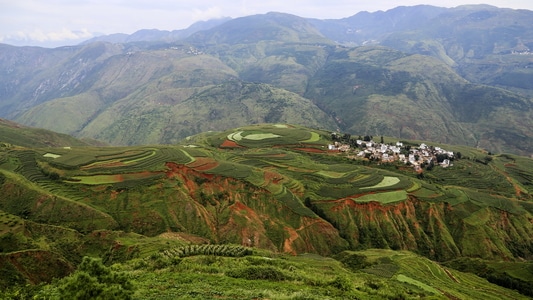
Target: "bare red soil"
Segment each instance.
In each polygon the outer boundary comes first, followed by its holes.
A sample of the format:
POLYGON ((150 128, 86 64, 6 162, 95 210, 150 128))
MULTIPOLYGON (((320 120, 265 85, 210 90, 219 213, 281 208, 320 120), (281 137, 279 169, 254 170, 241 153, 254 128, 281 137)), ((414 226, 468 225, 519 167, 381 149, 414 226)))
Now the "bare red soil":
POLYGON ((244 147, 240 145, 233 141, 227 139, 218 147, 223 148, 244 148, 244 147))
POLYGON ((211 158, 207 157, 197 157, 195 161, 187 165, 189 167, 194 169, 198 171, 203 171, 212 169, 219 165, 219 163, 215 160, 211 158))
POLYGON ((280 174, 276 172, 270 171, 264 171, 264 179, 266 184, 268 184, 270 182, 274 184, 278 184, 283 180, 283 176, 280 174))

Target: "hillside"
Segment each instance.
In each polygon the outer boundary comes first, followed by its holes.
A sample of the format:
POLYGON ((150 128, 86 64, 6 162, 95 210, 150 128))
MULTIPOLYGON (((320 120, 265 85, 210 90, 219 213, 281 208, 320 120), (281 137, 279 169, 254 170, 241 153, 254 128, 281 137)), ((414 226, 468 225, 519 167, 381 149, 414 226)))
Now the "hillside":
POLYGON ((530 82, 531 11, 500 9, 488 6, 465 6, 449 9, 427 6, 397 7, 387 12, 362 13, 340 20, 313 20, 282 13, 255 15, 201 25, 188 31, 187 37, 159 31, 142 31, 124 39, 122 43, 94 42, 82 45, 52 49, 0 45, 0 116, 26 125, 48 129, 80 137, 98 139, 114 145, 170 144, 188 136, 208 130, 218 130, 264 122, 284 122, 325 129, 355 132, 377 136, 383 135, 478 147, 493 153, 510 153, 529 156, 533 153, 533 106, 530 82))
POLYGON ((336 50, 322 69, 318 71, 310 81, 305 97, 313 99, 315 103, 326 111, 334 112, 340 127, 350 132, 362 132, 377 135, 395 136, 399 138, 427 140, 449 144, 461 144, 483 148, 493 152, 507 152, 528 154, 533 147, 529 125, 524 126, 533 116, 532 101, 528 99, 502 89, 472 84, 461 77, 445 64, 434 58, 418 55, 409 55, 387 48, 376 46, 336 50))
POLYGON ((0 145, 5 148, 14 146, 29 147, 60 147, 81 146, 98 145, 96 144, 102 145, 102 143, 98 143, 95 141, 82 141, 69 135, 56 133, 52 131, 24 126, 4 119, 0 119, 0 145))
MULTIPOLYGON (((243 299, 343 299, 349 298, 378 299, 509 299, 529 299, 516 291, 500 287, 474 275, 457 271, 408 252, 373 249, 356 252, 342 252, 337 259, 308 254, 296 256, 281 255, 266 251, 255 250, 236 256, 232 253, 240 249, 234 246, 205 245, 176 247, 144 259, 136 259, 109 267, 99 265, 99 270, 113 274, 117 278, 129 278, 116 293, 127 291, 131 294, 131 299, 184 299, 199 298, 203 299, 220 298, 243 299)), ((103 275, 94 271, 87 273, 93 281, 85 282, 81 280, 84 270, 64 279, 34 290, 14 290, 11 294, 54 299, 69 295, 69 291, 81 293, 90 291, 94 295, 103 290, 106 285, 95 281, 103 275), (76 283, 84 283, 76 287, 76 283)))
MULTIPOLYGON (((182 145, 114 147, 5 148, 0 153, 0 188, 2 192, 2 263, 11 275, 5 278, 3 284, 47 281, 46 266, 34 267, 38 260, 61 261, 63 267, 49 276, 67 275, 84 255, 102 257, 106 263, 123 263, 127 271, 130 259, 145 267, 131 267, 147 271, 149 264, 143 263, 150 255, 191 243, 231 244, 289 254, 312 253, 335 257, 349 268, 380 276, 386 271, 382 293, 390 293, 397 288, 407 293, 415 291, 438 295, 469 295, 467 290, 454 285, 445 289, 416 270, 408 272, 399 255, 407 255, 422 264, 423 259, 403 251, 409 251, 443 263, 461 257, 497 261, 525 262, 532 259, 533 213, 532 191, 533 160, 511 155, 489 155, 476 149, 459 146, 427 144, 454 152, 453 165, 446 167, 422 165, 423 173, 400 161, 384 163, 356 156, 360 148, 345 152, 327 149, 333 142, 331 132, 292 125, 277 123, 246 126, 222 132, 208 132, 188 138, 182 145), (360 251, 373 248, 390 249, 392 257, 383 259, 375 268, 372 262, 349 266, 355 261, 342 255, 342 251, 360 251)), ((292 294, 294 280, 313 286, 303 273, 290 275, 280 264, 274 280, 289 281, 285 293, 292 294)), ((440 267, 434 267, 442 280, 477 283, 479 278, 446 271, 440 267)), ((498 287, 488 287, 479 293, 486 295, 508 294, 498 287)), ((350 283, 344 293, 365 283, 347 274, 350 283)), ((223 273, 230 277, 247 278, 245 273, 232 273, 222 268, 212 274, 223 273)), ((142 285, 152 273, 137 273, 138 285, 142 285)), ((406 151, 414 151, 417 142, 405 141, 406 151)), ((228 289, 237 289, 240 283, 229 278, 228 289)), ((354 138, 342 136, 343 143, 353 143, 354 138)), ((322 291, 329 279, 315 287, 322 291)), ((171 268, 166 262, 154 268, 171 268)), ((292 270, 305 267, 296 262, 292 270)), ((203 284, 210 285, 208 276, 203 284)), ((384 138, 386 143, 395 139, 384 138)))

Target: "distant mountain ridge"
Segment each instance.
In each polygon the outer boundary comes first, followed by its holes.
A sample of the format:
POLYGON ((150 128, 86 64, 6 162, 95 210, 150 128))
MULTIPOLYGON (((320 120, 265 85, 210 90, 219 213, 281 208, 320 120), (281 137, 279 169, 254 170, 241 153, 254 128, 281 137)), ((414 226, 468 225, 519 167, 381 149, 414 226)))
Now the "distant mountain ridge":
POLYGON ((100 138, 111 144, 173 143, 190 135, 222 126, 226 128, 267 121, 303 122, 301 115, 307 115, 304 125, 361 134, 386 135, 476 146, 495 152, 511 152, 530 156, 533 152, 533 86, 530 50, 533 46, 533 29, 527 22, 533 18, 532 11, 503 9, 480 5, 448 9, 429 6, 400 7, 384 12, 362 13, 340 20, 315 20, 282 13, 271 13, 209 23, 192 28, 187 38, 179 38, 171 32, 144 30, 128 37, 118 36, 124 42, 112 43, 97 41, 83 45, 50 49, 0 45, 0 116, 33 126, 47 128, 81 137, 100 138), (222 103, 231 103, 231 112, 222 110, 222 103), (251 113, 256 107, 260 113, 251 113))
POLYGON ((147 29, 138 30, 132 34, 126 34, 120 33, 98 36, 85 41, 79 44, 84 45, 96 42, 124 43, 141 42, 170 42, 186 38, 195 32, 209 29, 220 25, 232 19, 226 16, 225 18, 221 18, 195 22, 190 26, 184 29, 168 31, 167 30, 147 29))

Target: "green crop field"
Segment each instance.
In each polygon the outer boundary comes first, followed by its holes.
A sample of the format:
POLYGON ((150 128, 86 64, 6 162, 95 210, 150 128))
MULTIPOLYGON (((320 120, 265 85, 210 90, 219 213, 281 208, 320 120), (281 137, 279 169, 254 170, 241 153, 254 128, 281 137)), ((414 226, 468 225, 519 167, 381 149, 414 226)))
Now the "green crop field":
POLYGON ((103 184, 108 184, 127 181, 130 180, 134 180, 152 178, 159 176, 158 172, 157 174, 147 172, 145 173, 137 173, 110 175, 100 175, 78 176, 74 176, 70 178, 69 183, 80 184, 96 185, 103 184))
POLYGON ((382 192, 378 193, 365 195, 360 197, 354 198, 355 201, 360 203, 364 203, 373 201, 378 202, 382 204, 388 204, 397 202, 404 201, 407 199, 407 193, 403 190, 401 191, 382 192))
POLYGON ((374 189, 378 188, 387 187, 395 185, 400 182, 400 179, 398 177, 384 176, 382 181, 377 184, 373 186, 367 187, 363 187, 360 189, 374 189))

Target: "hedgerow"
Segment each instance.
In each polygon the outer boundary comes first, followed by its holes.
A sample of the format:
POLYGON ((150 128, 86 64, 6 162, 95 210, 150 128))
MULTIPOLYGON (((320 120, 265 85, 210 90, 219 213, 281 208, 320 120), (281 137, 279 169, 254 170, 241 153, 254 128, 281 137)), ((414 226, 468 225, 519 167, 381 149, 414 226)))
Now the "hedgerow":
POLYGON ((252 250, 243 246, 238 245, 224 244, 203 244, 201 245, 190 245, 177 248, 169 249, 162 252, 162 255, 167 258, 180 257, 182 258, 191 256, 202 255, 227 256, 225 257, 240 257, 252 254, 252 250))

